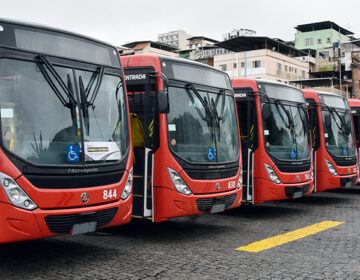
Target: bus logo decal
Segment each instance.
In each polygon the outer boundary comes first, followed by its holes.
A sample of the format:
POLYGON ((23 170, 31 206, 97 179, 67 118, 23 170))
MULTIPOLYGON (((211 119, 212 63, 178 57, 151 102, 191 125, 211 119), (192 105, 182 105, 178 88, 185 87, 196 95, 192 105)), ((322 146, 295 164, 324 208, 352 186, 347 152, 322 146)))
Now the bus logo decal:
POLYGON ((89 196, 85 191, 83 194, 82 192, 81 199, 83 203, 87 203, 89 200, 89 196))
POLYGON ((217 188, 215 189, 219 191, 220 189, 220 183, 216 183, 215 187, 217 188))

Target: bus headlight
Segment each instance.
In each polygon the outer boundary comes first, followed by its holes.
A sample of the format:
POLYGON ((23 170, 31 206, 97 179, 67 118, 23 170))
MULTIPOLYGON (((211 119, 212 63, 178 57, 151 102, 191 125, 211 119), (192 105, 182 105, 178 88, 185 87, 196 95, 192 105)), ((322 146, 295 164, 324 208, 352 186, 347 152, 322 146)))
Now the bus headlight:
POLYGON ((33 210, 37 208, 39 208, 38 207, 14 180, 9 176, 5 174, 0 172, 0 181, 1 185, 7 196, 13 205, 20 208, 28 210, 33 210))
POLYGON ((277 184, 280 184, 281 182, 281 181, 278 176, 275 172, 272 167, 265 163, 265 168, 271 181, 277 184))
POLYGON ((171 180, 177 191, 183 194, 188 195, 192 194, 191 190, 190 189, 186 184, 179 174, 177 172, 170 168, 168 168, 169 175, 171 180))
POLYGON ((133 168, 131 168, 131 170, 129 172, 128 178, 123 191, 121 195, 121 199, 124 200, 130 195, 132 187, 133 175, 133 168))
POLYGON ((330 173, 335 176, 338 176, 338 174, 336 170, 332 164, 331 163, 331 162, 325 159, 325 161, 330 173))
POLYGON ((242 186, 243 180, 243 171, 241 168, 240 178, 239 176, 237 187, 239 190, 242 186))

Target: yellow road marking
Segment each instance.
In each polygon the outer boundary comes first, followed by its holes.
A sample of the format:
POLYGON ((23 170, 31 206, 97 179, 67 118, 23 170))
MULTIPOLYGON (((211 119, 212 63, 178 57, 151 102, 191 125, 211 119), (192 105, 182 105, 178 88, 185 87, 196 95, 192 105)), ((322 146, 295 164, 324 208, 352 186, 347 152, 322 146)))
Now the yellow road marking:
POLYGON ((290 232, 272 237, 259 241, 249 244, 249 245, 236 248, 235 250, 241 251, 254 252, 259 252, 277 246, 281 245, 303 238, 307 236, 312 235, 325 230, 339 225, 345 222, 328 221, 324 221, 319 223, 290 232))

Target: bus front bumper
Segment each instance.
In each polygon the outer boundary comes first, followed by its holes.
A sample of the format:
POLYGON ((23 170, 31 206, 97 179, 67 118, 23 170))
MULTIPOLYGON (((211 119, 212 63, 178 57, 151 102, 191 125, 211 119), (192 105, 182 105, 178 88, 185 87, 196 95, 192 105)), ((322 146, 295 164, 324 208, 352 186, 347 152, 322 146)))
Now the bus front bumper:
POLYGON ((154 218, 154 222, 161 222, 171 218, 181 217, 209 213, 214 213, 238 207, 241 205, 243 188, 230 191, 212 194, 192 194, 188 196, 182 194, 173 189, 165 188, 155 188, 156 192, 157 202, 161 201, 164 203, 157 203, 154 218))
POLYGON ((312 181, 303 182, 294 184, 288 184, 284 183, 278 184, 274 183, 268 179, 256 178, 255 195, 254 204, 258 204, 267 201, 283 200, 284 199, 297 198, 311 194, 314 186, 312 181))
POLYGON ((18 208, 6 203, 0 203, 0 211, 3 215, 0 215, 1 228, 0 235, 0 243, 4 243, 30 240, 72 233, 74 225, 79 224, 91 223, 96 222, 96 229, 120 225, 130 222, 132 209, 132 195, 125 200, 121 200, 106 204, 94 206, 65 209, 53 209, 49 210, 37 209, 29 211, 18 208))
POLYGON ((332 189, 345 188, 351 187, 353 185, 357 183, 358 179, 358 174, 354 173, 355 174, 344 175, 346 176, 342 175, 335 176, 326 171, 324 172, 319 172, 318 179, 319 177, 319 183, 317 187, 316 191, 319 192, 332 189))

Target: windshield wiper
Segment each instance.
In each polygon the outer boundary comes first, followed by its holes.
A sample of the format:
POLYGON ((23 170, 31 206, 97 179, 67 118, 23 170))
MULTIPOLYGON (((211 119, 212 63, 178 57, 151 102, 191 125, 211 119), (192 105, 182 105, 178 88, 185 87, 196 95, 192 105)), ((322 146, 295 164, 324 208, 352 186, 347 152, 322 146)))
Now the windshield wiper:
POLYGON ((202 98, 200 94, 193 85, 194 84, 189 83, 185 86, 188 93, 189 97, 191 100, 191 101, 198 112, 200 116, 203 120, 204 120, 208 119, 202 114, 200 110, 197 106, 194 99, 188 91, 190 89, 194 92, 196 96, 199 100, 204 108, 207 114, 210 118, 214 120, 215 118, 213 114, 211 112, 209 108, 209 103, 207 102, 202 98))
POLYGON ((89 108, 88 110, 89 105, 87 101, 86 95, 86 91, 84 87, 83 81, 81 76, 79 76, 79 86, 81 102, 81 108, 83 115, 84 122, 85 128, 87 135, 89 135, 89 108))
MULTIPOLYGON (((278 106, 280 105, 281 109, 282 108, 286 115, 288 119, 288 128, 293 127, 294 127, 294 124, 289 112, 287 110, 283 104, 280 100, 277 100, 274 102, 276 106, 278 106)), ((282 118, 282 114, 280 114, 280 111, 279 114, 283 120, 284 122, 283 116, 282 118)), ((279 111, 279 109, 277 110, 279 111)))
POLYGON ((62 104, 67 107, 70 108, 72 107, 77 103, 72 94, 72 92, 64 82, 60 76, 49 61, 47 59, 45 56, 39 55, 37 58, 37 64, 41 72, 48 83, 59 99, 62 104), (44 64, 46 67, 53 76, 64 92, 69 101, 66 100, 52 80, 45 68, 44 64))
POLYGON ((96 99, 99 89, 101 85, 104 74, 104 68, 100 66, 95 87, 90 99, 88 99, 88 98, 90 94, 90 90, 93 83, 94 82, 93 79, 91 79, 87 88, 89 89, 86 95, 86 99, 88 100, 86 104, 87 107, 92 106, 93 106, 94 103, 96 99), (91 81, 91 86, 90 84, 91 81))
POLYGON ((332 108, 325 104, 320 104, 328 110, 334 120, 336 125, 340 131, 343 131, 343 127, 340 125, 338 123, 334 116, 334 111, 336 114, 339 118, 342 125, 344 125, 344 123, 342 119, 339 115, 335 109, 336 108, 332 108))

